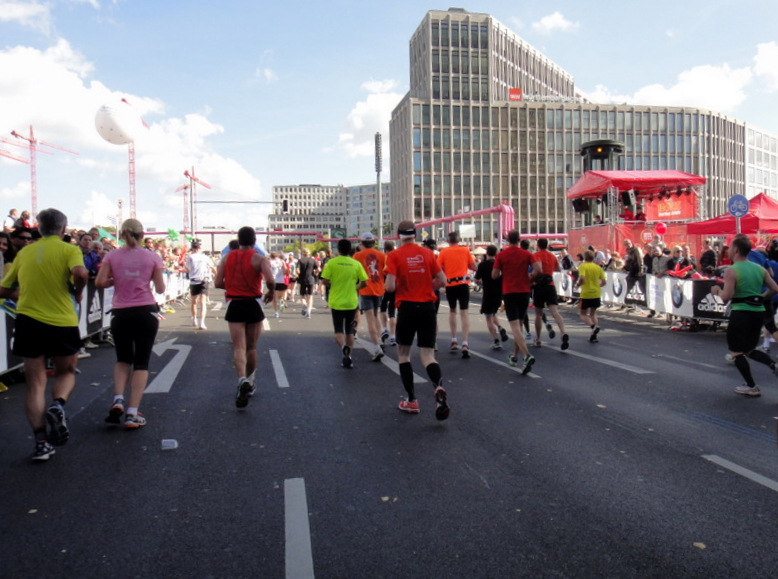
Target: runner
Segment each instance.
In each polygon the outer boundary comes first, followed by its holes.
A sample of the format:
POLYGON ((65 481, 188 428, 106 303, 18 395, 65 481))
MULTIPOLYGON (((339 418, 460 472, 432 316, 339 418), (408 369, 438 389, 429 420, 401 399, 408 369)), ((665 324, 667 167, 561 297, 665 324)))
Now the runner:
POLYGON ((508 358, 510 366, 518 366, 518 353, 523 353, 523 360, 519 370, 525 375, 529 373, 536 359, 529 352, 522 331, 522 323, 526 315, 529 303, 531 286, 529 270, 532 262, 532 254, 519 246, 521 240, 519 231, 514 229, 508 233, 508 240, 509 246, 497 254, 491 275, 494 280, 502 277, 503 300, 506 316, 509 322, 514 339, 513 351, 508 358))
POLYGON ((579 316, 583 322, 591 328, 592 332, 589 339, 592 344, 598 342, 598 335, 601 330, 599 326, 596 311, 601 306, 601 287, 606 284, 606 275, 600 266, 594 263, 595 253, 590 249, 584 253, 584 263, 579 266, 579 275, 575 285, 580 288, 579 316))
POLYGON ((313 296, 316 279, 317 263, 311 256, 311 251, 307 248, 302 249, 302 256, 297 263, 297 276, 301 301, 303 306, 302 313, 303 317, 311 318, 311 313, 313 309, 313 296))
POLYGON ((489 245, 486 249, 485 260, 479 263, 474 278, 481 283, 483 289, 480 313, 485 316, 487 327, 493 340, 491 349, 496 350, 502 349, 502 342, 509 340, 506 330, 499 325, 497 315, 502 303, 502 280, 492 278, 491 274, 497 253, 497 246, 489 245))
POLYGON ((359 309, 364 314, 373 348, 372 357, 373 361, 378 361, 384 356, 381 341, 381 327, 378 314, 385 291, 384 274, 386 255, 374 248, 375 238, 371 232, 364 232, 361 237, 361 242, 364 249, 356 253, 354 257, 363 267, 368 276, 367 285, 359 291, 359 309))
MULTIPOLYGON (((396 336, 395 332, 396 326, 396 318, 395 297, 394 292, 389 292, 385 290, 380 307, 380 321, 382 325, 381 339, 382 345, 388 341, 389 345, 396 346, 396 336)), ((396 248, 393 241, 386 240, 384 244, 384 254, 387 255, 396 248)), ((383 274, 385 281, 386 274, 384 270, 383 274)))
POLYGON ((227 305, 225 316, 228 325, 233 348, 233 362, 238 379, 235 403, 237 408, 245 408, 255 392, 255 374, 258 362, 257 343, 261 333, 261 324, 265 317, 262 305, 262 300, 266 304, 273 302, 275 283, 268 259, 255 251, 256 233, 252 227, 241 227, 238 232, 239 249, 229 252, 219 265, 215 280, 216 287, 225 289, 225 298, 227 305), (267 286, 267 292, 262 299, 262 278, 267 286))
MULTIPOLYGON (((533 269, 532 276, 536 282, 533 291, 533 303, 535 311, 535 327, 536 333, 535 346, 541 346, 541 333, 544 322, 544 308, 547 307, 557 324, 562 335, 561 349, 566 351, 569 347, 569 337, 565 330, 564 322, 558 310, 558 299, 553 277, 553 273, 561 270, 559 262, 555 256, 548 249, 548 239, 540 238, 537 242, 538 251, 533 255, 533 269)), ((550 324, 546 323, 550 339, 554 338, 554 333, 550 324)))
POLYGON ((398 225, 400 247, 387 255, 386 291, 395 292, 395 299, 398 310, 397 323, 398 361, 402 383, 408 395, 407 399, 400 402, 399 410, 412 414, 419 414, 420 408, 415 393, 413 371, 411 363, 411 348, 416 335, 422 363, 435 389, 436 417, 439 421, 449 418, 450 409, 447 402, 447 394, 442 385, 442 375, 440 367, 435 358, 434 349, 436 334, 435 290, 445 285, 446 277, 430 250, 415 244, 416 229, 413 221, 405 220, 398 225))
POLYGON ((461 348, 462 358, 470 358, 468 341, 469 333, 469 272, 476 269, 474 258, 467 247, 459 245, 461 239, 458 232, 449 232, 448 237, 449 246, 440 251, 437 260, 446 277, 446 296, 449 306, 449 325, 451 333, 450 353, 455 354, 459 348, 457 338, 457 309, 458 307, 462 330, 462 341, 461 348))
POLYGON ((328 260, 321 274, 322 283, 326 286, 333 323, 336 343, 340 346, 342 353, 342 366, 347 369, 353 369, 352 354, 356 329, 355 319, 359 301, 357 291, 367 286, 368 276, 361 264, 350 256, 351 250, 351 242, 347 239, 340 239, 337 246, 338 250, 338 256, 328 260))
POLYGON ((746 396, 759 397, 761 393, 752 376, 748 358, 766 365, 775 373, 776 365, 768 354, 757 348, 765 314, 763 301, 778 292, 778 286, 767 270, 755 263, 748 261, 747 257, 752 247, 751 242, 744 235, 736 235, 729 248, 728 256, 733 265, 724 271, 724 287, 713 286, 710 292, 726 302, 731 300, 731 311, 727 328, 727 340, 729 353, 746 384, 734 388, 735 393, 746 396), (762 292, 763 286, 767 286, 766 292, 762 292))
POLYGON ((67 215, 56 209, 45 209, 37 214, 38 226, 42 239, 21 249, 0 284, 0 297, 17 299, 16 317, 12 350, 15 355, 22 357, 26 381, 25 411, 35 439, 34 461, 47 461, 55 452, 53 446, 64 445, 70 437, 64 406, 75 385, 76 364, 81 342, 78 326, 77 304, 81 304, 82 292, 88 280, 88 273, 78 246, 62 242, 67 226, 67 215), (53 402, 46 408, 46 357, 53 357, 55 381, 51 390, 53 402), (18 281, 19 289, 11 289, 18 281))
POLYGON ((196 239, 191 242, 191 251, 187 256, 185 269, 189 275, 191 304, 192 323, 195 328, 206 330, 205 319, 207 311, 208 285, 216 271, 212 260, 201 252, 201 241, 196 239), (200 306, 200 316, 197 315, 197 309, 198 303, 200 306))
POLYGON ((111 332, 114 342, 117 361, 114 367, 114 397, 106 422, 118 425, 125 411, 124 392, 129 381, 130 395, 124 423, 126 429, 136 429, 146 424, 146 420, 138 410, 149 376, 148 368, 152 350, 159 326, 159 307, 151 290, 152 282, 157 293, 165 292, 164 265, 157 253, 146 251, 141 244, 144 234, 143 225, 135 219, 127 219, 122 224, 118 236, 125 244, 118 249, 108 252, 100 267, 95 283, 98 288, 114 287, 111 314, 111 332))

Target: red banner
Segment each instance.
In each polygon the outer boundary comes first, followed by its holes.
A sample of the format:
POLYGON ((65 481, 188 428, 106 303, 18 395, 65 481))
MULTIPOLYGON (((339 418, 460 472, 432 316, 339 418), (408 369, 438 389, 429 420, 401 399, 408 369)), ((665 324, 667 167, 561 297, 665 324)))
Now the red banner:
POLYGON ((679 196, 675 195, 661 199, 656 199, 642 202, 644 212, 648 221, 669 221, 693 219, 697 217, 697 196, 694 192, 688 195, 684 194, 679 196))
POLYGON ((522 89, 520 88, 510 88, 509 91, 509 101, 521 101, 522 99, 522 89))

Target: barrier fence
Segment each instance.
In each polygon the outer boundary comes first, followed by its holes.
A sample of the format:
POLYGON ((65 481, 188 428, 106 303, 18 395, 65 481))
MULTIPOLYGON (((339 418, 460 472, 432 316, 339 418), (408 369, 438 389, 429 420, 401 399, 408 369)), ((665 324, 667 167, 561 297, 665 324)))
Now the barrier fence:
MULTIPOLYGON (((93 336, 110 328, 113 288, 100 289, 95 287, 94 280, 90 278, 83 292, 81 302, 78 306, 79 312, 79 330, 83 339, 93 336)), ((12 308, 4 308, 3 313, 0 317, 0 335, 5 336, 5 347, 0 349, 0 374, 16 369, 22 365, 22 359, 12 354, 12 349, 15 321, 15 316, 12 312, 12 308)), ((189 282, 186 274, 176 273, 165 273, 166 290, 161 294, 154 292, 158 305, 163 306, 176 301, 187 294, 189 289, 189 282)))

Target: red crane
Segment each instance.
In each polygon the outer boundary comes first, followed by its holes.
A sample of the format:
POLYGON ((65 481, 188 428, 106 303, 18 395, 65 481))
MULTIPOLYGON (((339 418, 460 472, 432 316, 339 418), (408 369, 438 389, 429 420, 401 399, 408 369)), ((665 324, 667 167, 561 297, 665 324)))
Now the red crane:
MULTIPOLYGON (((130 218, 136 218, 136 172, 135 153, 134 140, 131 140, 128 144, 129 189, 130 209, 130 218)), ((149 129, 148 123, 141 117, 139 117, 143 126, 147 129, 149 129)), ((129 102, 122 97, 121 101, 129 106, 131 106, 129 102)))
POLYGON ((188 186, 189 188, 190 230, 191 235, 194 237, 196 232, 196 213, 195 209, 196 197, 196 191, 195 184, 199 184, 208 189, 211 189, 211 186, 194 176, 194 168, 193 166, 190 173, 187 169, 184 173, 184 176, 188 178, 190 182, 188 186))
POLYGON ((189 184, 179 186, 175 191, 176 193, 183 190, 183 226, 182 231, 186 233, 189 222, 189 199, 188 201, 189 184))
POLYGON ((33 126, 29 126, 29 137, 22 135, 15 131, 11 131, 11 135, 17 138, 28 142, 29 154, 29 162, 31 169, 31 213, 34 219, 37 214, 37 158, 36 153, 40 151, 47 154, 54 154, 37 147, 41 146, 46 147, 76 155, 80 154, 78 152, 43 141, 36 139, 34 135, 33 126))

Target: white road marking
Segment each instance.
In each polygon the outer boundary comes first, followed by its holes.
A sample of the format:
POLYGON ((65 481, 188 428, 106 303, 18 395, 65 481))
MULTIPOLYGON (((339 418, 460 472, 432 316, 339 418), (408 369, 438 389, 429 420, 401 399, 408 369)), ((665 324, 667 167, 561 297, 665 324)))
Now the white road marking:
POLYGON ((285 502, 285 560, 286 578, 291 579, 305 579, 314 577, 307 502, 304 479, 299 478, 285 480, 284 486, 285 502))
POLYGON ((544 345, 541 349, 554 350, 562 352, 567 355, 575 356, 587 360, 616 368, 637 374, 655 374, 655 371, 642 368, 626 364, 600 357, 591 354, 587 354, 570 349, 563 351, 557 346, 552 346, 544 345))
POLYGON ((280 356, 277 350, 271 349, 269 351, 273 368, 279 388, 288 388, 289 384, 288 380, 286 376, 280 356))
POLYGON ((774 491, 778 492, 778 482, 740 466, 716 455, 702 455, 703 458, 720 466, 774 491))
MULTIPOLYGON (((474 356, 481 358, 490 362, 504 367, 517 373, 521 374, 520 366, 512 366, 508 363, 483 354, 482 354, 471 349, 469 355, 474 356)), ((528 372, 525 376, 536 379, 542 377, 532 372, 528 372)))
MULTIPOLYGON (((400 374, 399 367, 399 363, 393 359, 385 355, 380 360, 382 364, 399 376, 400 374)), ((360 347, 372 354, 373 348, 373 344, 358 337, 355 340, 355 347, 360 347)), ((414 383, 423 383, 428 381, 427 379, 415 373, 414 374, 414 383)))
POLYGON ((171 361, 158 373, 153 381, 146 388, 145 393, 166 393, 170 391, 175 380, 192 348, 192 345, 175 344, 176 337, 170 340, 153 345, 153 351, 157 356, 161 356, 166 350, 171 349, 178 351, 171 361))

